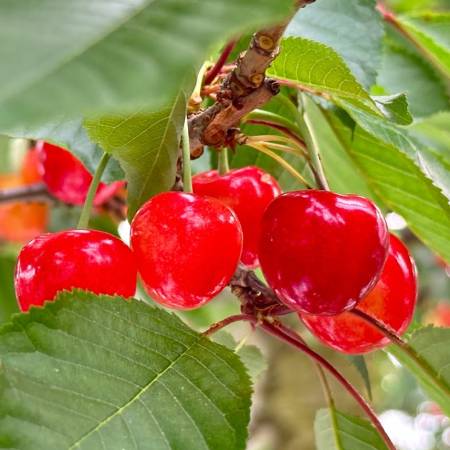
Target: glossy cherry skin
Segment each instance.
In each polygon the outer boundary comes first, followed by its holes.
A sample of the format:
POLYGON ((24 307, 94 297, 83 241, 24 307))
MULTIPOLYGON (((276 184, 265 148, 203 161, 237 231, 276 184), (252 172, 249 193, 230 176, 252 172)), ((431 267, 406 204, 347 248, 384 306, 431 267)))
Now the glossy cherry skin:
POLYGON ((58 291, 76 288, 87 290, 97 294, 118 295, 130 298, 135 293, 137 277, 137 270, 135 258, 131 251, 124 243, 114 236, 104 232, 89 230, 70 230, 51 234, 44 234, 29 242, 22 250, 19 255, 16 269, 15 284, 17 300, 22 311, 27 311, 32 305, 41 306, 47 300, 53 300, 58 291))
POLYGON ((241 224, 244 238, 241 262, 248 267, 253 268, 258 267, 258 248, 260 237, 262 215, 272 200, 281 194, 281 189, 276 180, 268 173, 257 167, 247 167, 233 170, 222 176, 215 170, 199 174, 193 177, 193 184, 194 192, 203 195, 207 195, 218 199, 231 208, 236 214, 241 224))
POLYGON ((269 284, 283 302, 295 311, 321 315, 332 315, 340 313, 355 306, 375 285, 379 278, 387 256, 389 239, 386 223, 381 213, 370 200, 354 195, 341 195, 324 191, 311 190, 286 193, 276 198, 265 211, 262 222, 262 231, 259 256, 262 270, 269 284))
POLYGON ((178 192, 167 192, 155 196, 142 206, 131 223, 131 245, 138 263, 138 269, 145 287, 151 297, 156 301, 168 307, 176 309, 191 309, 203 305, 222 291, 231 278, 238 264, 242 249, 242 229, 234 212, 218 200, 208 197, 178 192))
MULTIPOLYGON (((380 279, 373 290, 356 307, 387 325, 401 335, 409 326, 413 318, 417 295, 417 281, 415 265, 405 245, 395 236, 391 234, 389 254, 380 279)), ((339 315, 327 317, 302 314, 301 317, 305 324, 314 335, 327 345, 341 352, 352 354, 366 353, 389 344, 389 340, 372 326, 360 318, 355 316, 350 312, 345 312, 339 315)))
MULTIPOLYGON (((80 160, 67 150, 43 141, 39 141, 36 147, 39 157, 41 174, 49 192, 64 203, 76 205, 82 205, 85 201, 93 177, 80 160)), ((124 185, 124 181, 118 181, 108 185, 104 183, 100 183, 94 200, 94 205, 99 206, 110 198, 124 185)))

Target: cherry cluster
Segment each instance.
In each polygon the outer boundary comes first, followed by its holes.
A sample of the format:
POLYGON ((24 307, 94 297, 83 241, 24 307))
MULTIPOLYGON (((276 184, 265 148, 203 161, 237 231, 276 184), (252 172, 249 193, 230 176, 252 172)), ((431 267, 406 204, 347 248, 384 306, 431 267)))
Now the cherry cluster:
MULTIPOLYGON (((397 237, 389 234, 384 217, 371 200, 354 195, 339 195, 329 191, 311 190, 283 193, 273 176, 256 167, 245 167, 220 175, 216 170, 199 174, 193 177, 193 193, 167 192, 155 196, 142 206, 131 223, 131 249, 116 237, 104 232, 89 230, 72 230, 38 236, 23 248, 18 259, 15 282, 18 301, 23 311, 53 299, 58 291, 76 288, 85 289, 98 294, 115 294, 127 297, 134 296, 138 272, 146 290, 154 300, 169 308, 188 309, 200 307, 212 299, 228 285, 240 263, 250 269, 260 266, 269 285, 283 304, 296 313, 314 335, 327 345, 345 353, 364 353, 388 344, 387 338, 352 311, 356 308, 399 333, 404 332, 412 320, 417 292, 415 267, 406 247, 397 237)), ((81 163, 67 151, 42 143, 39 148, 43 165, 43 178, 52 194, 76 205, 84 201, 91 177, 81 163), (68 160, 77 174, 74 183, 60 167, 68 167, 68 160)), ((100 185, 96 199, 101 202, 117 189, 119 185, 100 185)))

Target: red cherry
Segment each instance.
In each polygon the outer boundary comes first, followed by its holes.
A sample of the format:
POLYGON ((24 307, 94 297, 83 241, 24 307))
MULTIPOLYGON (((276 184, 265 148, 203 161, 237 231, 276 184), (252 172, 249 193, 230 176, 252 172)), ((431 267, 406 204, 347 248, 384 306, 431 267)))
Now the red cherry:
MULTIPOLYGON (((417 294, 416 270, 413 262, 405 245, 395 236, 391 235, 390 242, 389 254, 380 279, 375 287, 358 305, 358 309, 386 324, 400 334, 404 332, 410 324, 413 317, 417 294)), ((341 352, 353 354, 365 353, 389 344, 390 340, 362 319, 353 315, 349 311, 333 317, 314 316, 304 314, 300 315, 309 330, 324 343, 341 352)))
POLYGON ((203 195, 207 195, 221 200, 235 212, 241 224, 244 236, 242 258, 242 263, 249 267, 254 268, 259 264, 257 255, 260 236, 262 216, 266 208, 274 198, 281 194, 281 189, 275 179, 269 174, 257 167, 247 167, 233 170, 224 175, 220 175, 214 170, 199 174, 193 177, 193 184, 194 192, 203 195))
POLYGON ((15 282, 16 293, 19 305, 22 311, 27 311, 32 305, 41 306, 47 300, 53 300, 58 291, 76 288, 88 290, 98 294, 119 295, 130 298, 135 293, 137 274, 136 262, 131 251, 122 241, 107 233, 90 230, 71 230, 52 234, 44 234, 34 239, 23 248, 19 255, 16 269, 15 282))
POLYGON ((266 210, 263 217, 259 256, 262 270, 269 284, 284 303, 295 311, 321 315, 334 315, 351 308, 373 288, 378 280, 387 256, 389 238, 386 224, 379 210, 370 200, 354 195, 341 195, 324 191, 311 190, 286 193, 276 198, 266 210))
POLYGON ((144 284, 151 297, 166 306, 178 309, 189 309, 201 306, 210 300, 223 290, 231 278, 238 264, 242 249, 242 231, 238 220, 233 212, 218 200, 212 198, 179 192, 165 192, 154 197, 141 207, 131 225, 131 245, 138 263, 138 268, 144 284))
MULTIPOLYGON (((88 171, 81 161, 76 158, 73 154, 63 148, 48 143, 43 141, 39 141, 36 147, 39 157, 43 179, 50 193, 65 203, 76 205, 82 205, 85 201, 93 177, 88 171)), ((94 201, 94 206, 99 206, 110 198, 124 185, 124 181, 118 181, 107 185, 104 183, 100 183, 94 201)))

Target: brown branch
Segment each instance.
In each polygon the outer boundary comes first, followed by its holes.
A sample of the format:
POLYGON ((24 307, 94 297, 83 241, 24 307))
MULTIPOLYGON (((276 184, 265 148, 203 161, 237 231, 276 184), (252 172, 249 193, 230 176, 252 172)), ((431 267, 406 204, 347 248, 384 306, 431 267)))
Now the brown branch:
POLYGON ((191 117, 189 121, 191 155, 195 159, 203 153, 203 146, 207 145, 219 148, 226 145, 232 138, 233 128, 239 124, 240 119, 251 111, 267 103, 279 91, 277 82, 266 78, 266 71, 279 52, 279 45, 284 32, 293 15, 300 8, 315 0, 296 0, 294 4, 294 10, 292 15, 282 23, 256 32, 253 36, 247 51, 240 56, 235 67, 225 79, 218 94, 216 103, 204 111, 191 117))
POLYGON ((17 202, 55 202, 56 200, 48 191, 44 183, 37 183, 33 184, 27 185, 11 188, 5 189, 0 189, 0 204, 6 203, 17 202))

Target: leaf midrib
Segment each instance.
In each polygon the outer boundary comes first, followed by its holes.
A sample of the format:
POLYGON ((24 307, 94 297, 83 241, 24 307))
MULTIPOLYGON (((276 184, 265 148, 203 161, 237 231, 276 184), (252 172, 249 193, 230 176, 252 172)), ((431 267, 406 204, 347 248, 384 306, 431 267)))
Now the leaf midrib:
POLYGON ((104 419, 95 427, 88 431, 75 442, 70 446, 68 450, 72 450, 79 446, 83 441, 96 432, 116 417, 121 415, 125 409, 131 405, 136 401, 140 401, 142 395, 162 377, 166 373, 175 366, 176 363, 182 358, 194 347, 198 344, 202 337, 200 335, 194 342, 184 350, 162 371, 158 375, 152 379, 141 389, 126 403, 112 414, 108 416, 104 419))

